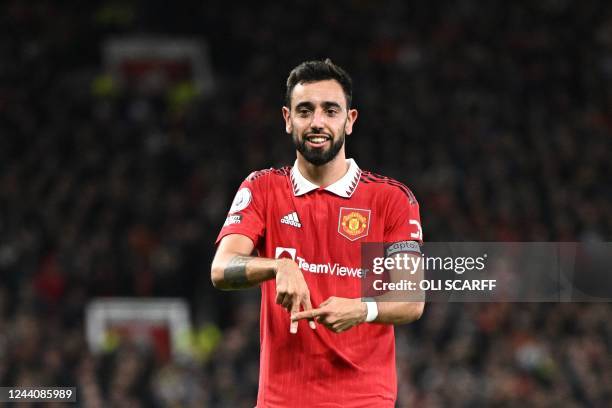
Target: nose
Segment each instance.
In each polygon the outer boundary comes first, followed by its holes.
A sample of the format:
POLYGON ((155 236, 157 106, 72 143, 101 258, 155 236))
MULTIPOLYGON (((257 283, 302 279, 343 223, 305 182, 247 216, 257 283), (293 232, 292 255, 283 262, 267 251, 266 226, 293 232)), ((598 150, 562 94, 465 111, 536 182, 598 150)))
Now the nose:
POLYGON ((323 110, 319 109, 316 109, 312 116, 311 127, 314 129, 320 129, 324 128, 324 114, 323 110))

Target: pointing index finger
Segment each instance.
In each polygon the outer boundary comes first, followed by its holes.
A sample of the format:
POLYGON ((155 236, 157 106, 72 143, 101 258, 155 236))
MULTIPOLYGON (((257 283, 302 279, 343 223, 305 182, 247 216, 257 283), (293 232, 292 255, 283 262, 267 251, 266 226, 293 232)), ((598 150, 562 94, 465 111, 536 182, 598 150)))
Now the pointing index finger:
POLYGON ((296 322, 303 319, 312 319, 321 315, 326 314, 324 310, 320 308, 317 309, 305 310, 301 312, 293 313, 292 312, 291 320, 295 322, 296 322))

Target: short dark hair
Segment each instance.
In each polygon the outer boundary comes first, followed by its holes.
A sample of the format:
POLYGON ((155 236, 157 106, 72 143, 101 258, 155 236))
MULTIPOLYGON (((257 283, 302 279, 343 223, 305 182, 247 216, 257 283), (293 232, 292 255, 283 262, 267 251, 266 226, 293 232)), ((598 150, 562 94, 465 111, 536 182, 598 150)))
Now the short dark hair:
POLYGON ((345 95, 347 105, 347 109, 351 107, 352 97, 352 80, 346 71, 327 58, 324 60, 306 61, 297 66, 291 71, 287 80, 286 86, 285 105, 290 108, 292 91, 297 84, 309 83, 326 80, 336 80, 341 86, 345 95))

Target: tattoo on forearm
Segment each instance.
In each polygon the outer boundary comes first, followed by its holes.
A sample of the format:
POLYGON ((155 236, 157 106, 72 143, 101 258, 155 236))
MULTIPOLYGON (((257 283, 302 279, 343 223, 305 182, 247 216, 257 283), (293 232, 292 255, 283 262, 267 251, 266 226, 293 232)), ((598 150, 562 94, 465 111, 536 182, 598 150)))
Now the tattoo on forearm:
POLYGON ((228 263, 224 271, 224 279, 228 287, 235 289, 244 288, 250 287, 251 285, 247 278, 246 269, 246 265, 251 259, 251 257, 245 256, 234 256, 228 263))

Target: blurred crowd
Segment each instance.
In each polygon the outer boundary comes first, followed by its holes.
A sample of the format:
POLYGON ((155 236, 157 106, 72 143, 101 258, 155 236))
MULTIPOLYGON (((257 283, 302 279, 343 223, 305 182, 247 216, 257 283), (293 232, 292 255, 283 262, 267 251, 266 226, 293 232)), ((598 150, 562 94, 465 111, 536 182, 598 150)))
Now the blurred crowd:
MULTIPOLYGON (((354 105, 361 111, 354 133, 347 140, 347 153, 362 167, 407 183, 419 200, 425 241, 611 241, 612 230, 612 10, 605 1, 546 0, 537 2, 465 1, 419 2, 358 0, 333 2, 246 2, 242 4, 199 2, 169 6, 162 1, 88 2, 68 6, 48 1, 11 0, 0 5, 0 248, 0 385, 76 385, 81 407, 191 406, 252 407, 256 399, 259 351, 257 290, 227 294, 213 290, 208 277, 215 239, 240 181, 254 169, 291 164, 295 155, 279 114, 288 71, 305 59, 330 57, 354 76, 354 105), (213 327, 221 335, 207 351, 191 361, 159 361, 150 350, 126 343, 103 355, 90 353, 84 338, 84 309, 89 299, 100 296, 183 297, 189 301, 196 330, 213 327), (207 43, 214 75, 215 91, 176 105, 171 90, 101 86, 107 75, 100 51, 106 37, 152 34, 200 38, 207 43)), ((397 328, 399 406, 565 406, 603 407, 612 405, 612 308, 609 303, 543 304, 430 304, 420 322, 397 328)))

